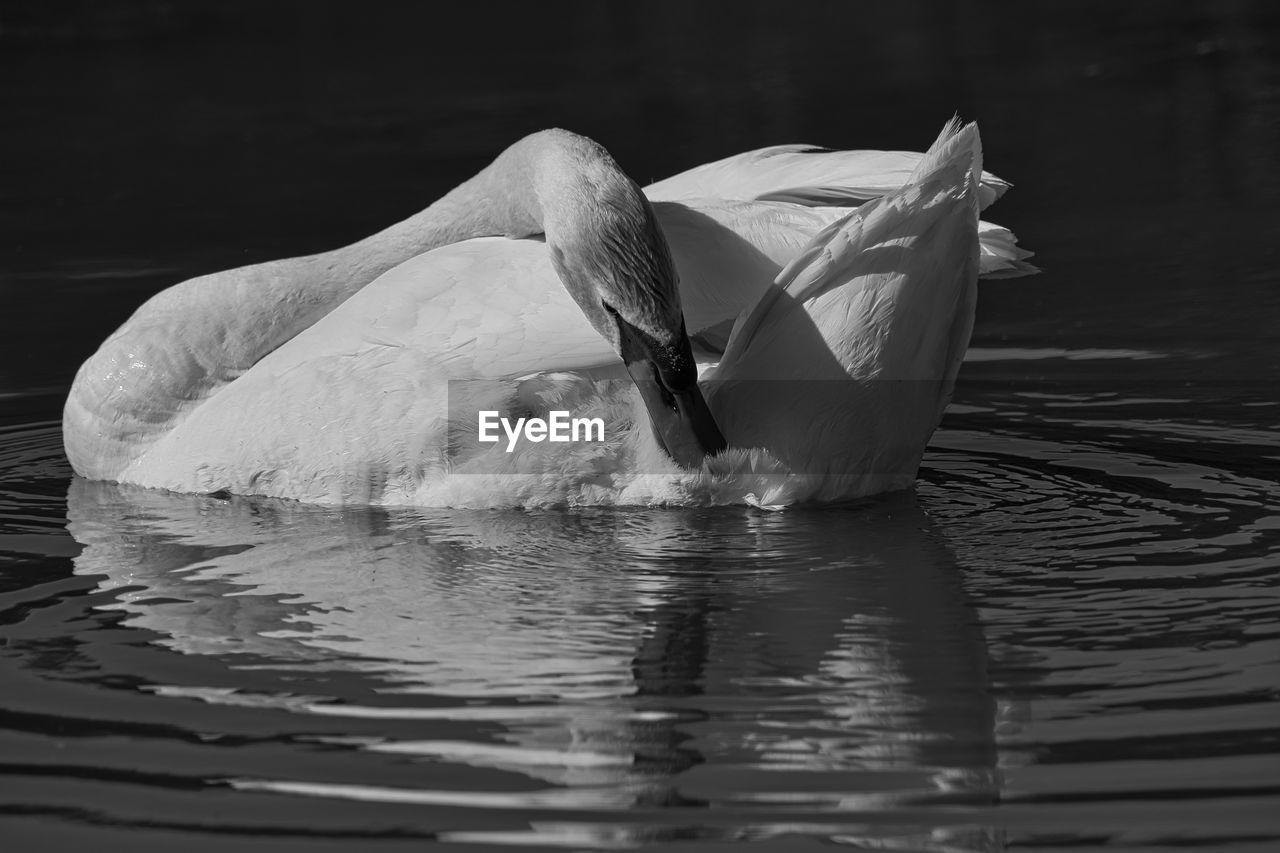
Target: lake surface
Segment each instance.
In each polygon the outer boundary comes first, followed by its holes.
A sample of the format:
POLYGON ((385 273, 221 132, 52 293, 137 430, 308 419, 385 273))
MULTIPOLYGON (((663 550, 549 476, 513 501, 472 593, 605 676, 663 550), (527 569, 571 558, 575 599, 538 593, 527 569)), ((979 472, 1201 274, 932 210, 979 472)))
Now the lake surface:
POLYGON ((446 27, 421 9, 400 20, 350 4, 248 4, 14 5, 0 15, 2 293, 7 314, 0 349, 0 846, 151 850, 506 849, 755 849, 1269 851, 1280 845, 1280 171, 1280 9, 1265 3, 1007 4, 901 2, 876 8, 762 4, 585 6, 551 23, 537 9, 459 9, 446 27), (197 273, 340 245, 421 208, 526 131, 558 124, 598 137, 641 182, 751 146, 800 141, 842 147, 923 148, 954 110, 981 123, 988 167, 1016 185, 986 216, 1015 230, 1046 271, 1036 278, 983 283, 974 340, 955 398, 911 492, 830 509, 554 512, 338 511, 269 500, 180 496, 75 480, 63 455, 57 420, 74 369, 147 294, 197 273))

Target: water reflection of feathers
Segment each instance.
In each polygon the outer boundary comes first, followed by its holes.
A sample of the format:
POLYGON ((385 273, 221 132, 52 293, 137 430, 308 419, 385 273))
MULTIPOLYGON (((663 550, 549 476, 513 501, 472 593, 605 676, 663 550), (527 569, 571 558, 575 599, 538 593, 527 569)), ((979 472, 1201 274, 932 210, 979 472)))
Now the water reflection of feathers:
MULTIPOLYGON (((69 494, 69 530, 84 546, 76 571, 100 575, 132 627, 150 629, 181 654, 219 654, 233 667, 247 654, 274 667, 358 671, 380 691, 487 701, 497 709, 516 699, 536 703, 493 712, 509 724, 505 746, 463 748, 389 741, 370 748, 427 755, 515 769, 561 783, 641 781, 683 772, 686 794, 734 774, 780 770, 899 774, 903 797, 988 799, 994 786, 993 709, 986 693, 983 638, 960 588, 954 560, 910 495, 859 509, 776 515, 740 510, 554 513, 426 511, 335 511, 270 500, 176 495, 76 479, 69 494)), ((361 714, 320 700, 312 711, 361 714)), ((734 783, 776 787, 779 775, 734 783)))

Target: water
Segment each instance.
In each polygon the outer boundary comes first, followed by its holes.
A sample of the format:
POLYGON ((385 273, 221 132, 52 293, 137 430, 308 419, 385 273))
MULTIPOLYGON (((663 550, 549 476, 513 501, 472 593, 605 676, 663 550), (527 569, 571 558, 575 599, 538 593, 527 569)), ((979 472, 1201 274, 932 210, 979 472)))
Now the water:
POLYGON ((735 841, 767 849, 1001 850, 1005 849, 1272 850, 1280 843, 1280 423, 1277 256, 1278 19, 1264 3, 1155 5, 1117 14, 1106 4, 994 11, 901 2, 834 27, 815 6, 778 25, 761 5, 671 19, 680 9, 584 14, 530 43, 510 35, 478 47, 430 37, 426 16, 400 28, 337 3, 320 7, 146 6, 134 14, 76 6, 57 23, 20 4, 0 33, 3 113, 25 131, 0 140, 6 162, 24 164, 0 188, 11 249, 0 261, 8 323, 0 363, 0 836, 9 850, 39 845, 272 850, 395 848, 715 850, 735 841), (1044 276, 982 285, 978 325, 956 398, 912 492, 836 509, 552 512, 335 511, 264 500, 165 495, 72 479, 55 421, 74 367, 146 293, 197 272, 338 244, 418 208, 523 131, 554 122, 600 136, 639 177, 652 177, 735 150, 786 140, 920 148, 955 107, 982 122, 989 167, 1018 186, 989 213, 1040 253, 1044 276), (888 35, 839 50, 853 27, 888 35))

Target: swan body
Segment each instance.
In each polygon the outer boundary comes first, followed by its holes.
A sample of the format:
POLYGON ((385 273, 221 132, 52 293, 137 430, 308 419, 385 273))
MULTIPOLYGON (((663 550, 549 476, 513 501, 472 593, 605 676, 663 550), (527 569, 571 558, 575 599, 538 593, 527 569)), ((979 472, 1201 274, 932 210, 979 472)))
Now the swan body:
MULTIPOLYGON (((564 267, 601 262, 581 222, 541 221, 527 212, 545 202, 516 199, 494 175, 481 174, 414 218, 343 250, 192 280, 156 296, 102 346, 76 377, 63 419, 68 456, 82 476, 189 492, 230 491, 336 504, 464 505, 789 503, 840 500, 908 486, 949 397, 972 325, 977 276, 1032 273, 1011 233, 977 217, 1008 185, 983 171, 977 127, 951 123, 927 153, 812 151, 789 145, 726 159, 655 184, 644 191, 679 280, 678 295, 648 294, 652 310, 623 306, 653 335, 683 323, 699 363, 700 387, 730 449, 692 465, 677 463, 648 424, 645 402, 622 368, 626 347, 564 267), (605 422, 605 442, 576 444, 523 443, 512 452, 478 442, 474 418, 479 409, 535 415, 558 409, 605 422), (674 298, 678 314, 655 319, 674 298)), ((618 263, 665 256, 662 246, 626 255, 618 263)), ((579 137, 551 131, 552 146, 577 146, 579 137)), ((621 283, 606 294, 609 302, 627 302, 621 283)), ((583 186, 570 185, 570 204, 583 205, 583 186)))

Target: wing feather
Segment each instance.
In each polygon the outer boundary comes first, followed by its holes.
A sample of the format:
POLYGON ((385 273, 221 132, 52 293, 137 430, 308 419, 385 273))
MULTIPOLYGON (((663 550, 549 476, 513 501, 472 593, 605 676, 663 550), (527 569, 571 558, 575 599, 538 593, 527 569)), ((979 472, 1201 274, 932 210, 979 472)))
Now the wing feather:
MULTIPOLYGON (((652 201, 675 201, 713 197, 732 199, 788 202, 809 206, 849 207, 899 189, 909 181, 924 155, 918 152, 869 150, 836 151, 807 145, 778 145, 739 154, 693 168, 645 187, 646 194, 652 201)), ((1011 185, 993 174, 981 172, 980 207, 984 209, 1003 195, 1011 185)))

